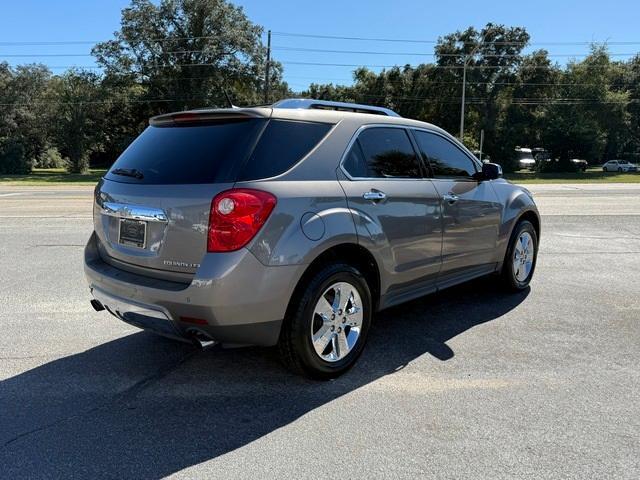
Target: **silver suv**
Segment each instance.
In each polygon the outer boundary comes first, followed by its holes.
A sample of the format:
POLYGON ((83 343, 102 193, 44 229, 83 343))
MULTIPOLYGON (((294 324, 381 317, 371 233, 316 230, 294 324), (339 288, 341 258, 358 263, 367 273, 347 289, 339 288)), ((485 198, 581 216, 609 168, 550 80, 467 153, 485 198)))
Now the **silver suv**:
POLYGON ((511 290, 527 289, 535 268, 541 219, 529 192, 502 179, 499 165, 480 163, 463 145, 437 126, 401 117, 386 108, 311 100, 285 100, 268 107, 197 110, 153 117, 148 128, 126 149, 95 189, 94 231, 85 250, 85 270, 96 310, 107 310, 125 322, 173 338, 201 343, 279 346, 284 363, 295 371, 317 378, 333 378, 350 368, 363 350, 374 312, 480 276, 497 273, 511 290))

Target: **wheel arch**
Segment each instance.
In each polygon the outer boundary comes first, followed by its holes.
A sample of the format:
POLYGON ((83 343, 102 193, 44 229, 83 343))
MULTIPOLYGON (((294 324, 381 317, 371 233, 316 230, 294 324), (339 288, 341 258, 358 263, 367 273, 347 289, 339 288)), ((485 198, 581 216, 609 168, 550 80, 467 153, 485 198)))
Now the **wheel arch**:
POLYGON ((539 215, 535 211, 531 210, 527 210, 522 212, 514 224, 512 232, 520 222, 524 220, 528 221, 532 224, 534 228, 539 242, 541 225, 539 215))
POLYGON ((287 311, 288 312, 294 301, 301 293, 301 291, 309 280, 322 268, 328 264, 342 262, 357 268, 365 278, 370 289, 373 305, 373 311, 376 311, 379 304, 380 294, 380 271, 376 260, 372 253, 364 247, 355 243, 342 243, 330 247, 319 254, 307 267, 304 271, 296 284, 288 304, 287 311))

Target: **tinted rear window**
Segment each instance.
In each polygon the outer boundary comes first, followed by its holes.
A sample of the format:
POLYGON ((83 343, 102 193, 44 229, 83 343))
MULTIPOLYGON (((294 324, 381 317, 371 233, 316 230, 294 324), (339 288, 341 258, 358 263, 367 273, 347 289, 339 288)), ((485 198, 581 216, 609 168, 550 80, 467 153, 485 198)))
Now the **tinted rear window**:
POLYGON ((277 120, 270 120, 255 149, 237 180, 244 181, 272 177, 284 173, 304 157, 318 144, 331 128, 331 124, 277 120))
POLYGON ((244 119, 217 123, 191 124, 181 126, 150 126, 124 151, 107 174, 106 178, 113 181, 143 184, 188 184, 226 182, 234 180, 234 168, 242 164, 266 120, 260 119, 244 119), (143 177, 139 178, 113 174, 116 169, 130 170, 134 169, 142 173, 143 177))

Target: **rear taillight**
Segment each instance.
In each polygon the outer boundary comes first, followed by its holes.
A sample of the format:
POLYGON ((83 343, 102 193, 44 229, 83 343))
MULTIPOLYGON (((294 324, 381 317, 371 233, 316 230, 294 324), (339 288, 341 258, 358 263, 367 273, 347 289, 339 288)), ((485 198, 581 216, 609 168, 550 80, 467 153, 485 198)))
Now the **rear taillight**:
POLYGON ((263 191, 250 189, 232 189, 219 193, 212 201, 209 219, 208 241, 207 248, 208 252, 225 252, 237 250, 246 245, 257 233, 266 221, 276 204, 276 197, 269 193, 263 191))

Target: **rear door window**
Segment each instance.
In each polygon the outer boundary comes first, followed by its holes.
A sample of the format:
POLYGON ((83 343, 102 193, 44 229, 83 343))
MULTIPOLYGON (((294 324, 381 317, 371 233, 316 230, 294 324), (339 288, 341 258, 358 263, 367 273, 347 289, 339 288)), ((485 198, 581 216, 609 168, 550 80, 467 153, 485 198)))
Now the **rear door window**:
POLYGON ((343 165, 345 169, 352 177, 361 178, 422 178, 420 163, 405 129, 384 127, 365 128, 359 135, 349 152, 343 165))
POLYGON ((161 126, 150 126, 122 153, 105 177, 109 180, 140 184, 189 184, 227 182, 234 181, 234 173, 250 153, 250 149, 265 123, 265 119, 252 119, 228 120, 210 123, 161 126), (134 171, 142 174, 137 177, 113 173, 117 171, 134 171))
POLYGON ((251 156, 238 177, 238 181, 244 181, 267 178, 279 175, 290 169, 311 151, 325 136, 331 128, 331 124, 282 120, 270 120, 259 140, 251 156))

